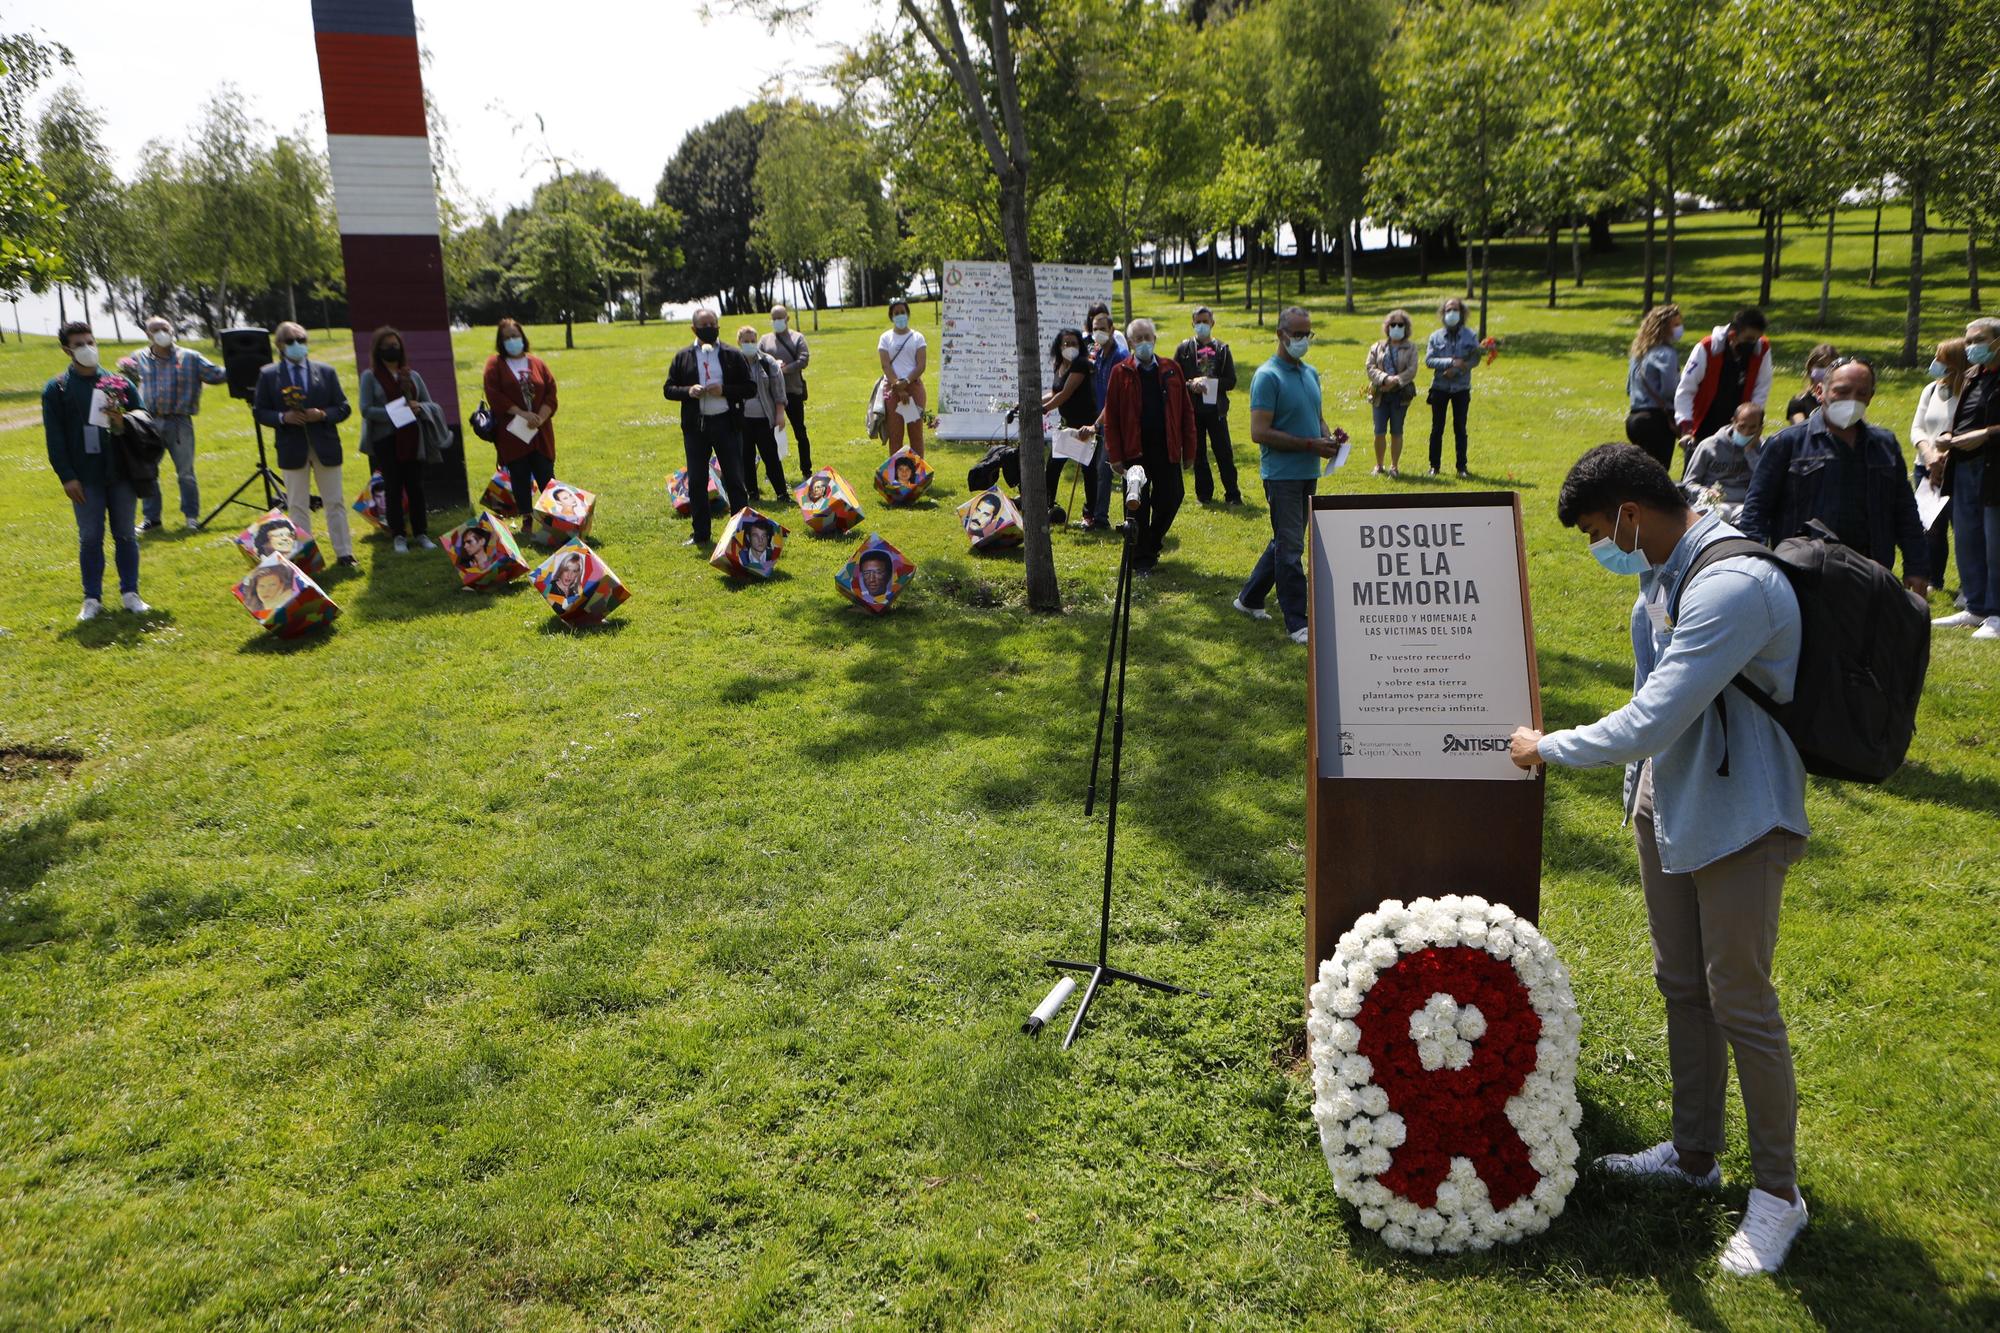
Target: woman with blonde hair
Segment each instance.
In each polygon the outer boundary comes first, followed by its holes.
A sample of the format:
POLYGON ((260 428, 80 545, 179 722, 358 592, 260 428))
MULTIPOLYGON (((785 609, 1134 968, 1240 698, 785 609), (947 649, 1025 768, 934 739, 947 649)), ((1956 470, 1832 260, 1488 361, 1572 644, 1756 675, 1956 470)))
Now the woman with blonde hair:
POLYGON ((1404 426, 1408 408, 1415 395, 1415 380, 1418 370, 1418 354, 1409 337, 1412 323, 1406 310, 1399 308, 1391 310, 1382 322, 1383 338, 1370 348, 1365 363, 1369 398, 1373 406, 1375 462, 1374 475, 1399 476, 1399 465, 1404 442, 1404 426), (1385 442, 1392 446, 1385 469, 1385 442))
POLYGON ((1681 370, 1674 347, 1684 334, 1684 322, 1679 306, 1670 303, 1652 308, 1644 317, 1629 350, 1627 387, 1629 406, 1626 428, 1627 440, 1647 453, 1672 475, 1676 438, 1673 405, 1681 370))
POLYGON ((1833 344, 1823 342, 1810 350, 1805 365, 1805 381, 1800 393, 1789 400, 1786 409, 1786 424, 1797 424, 1806 420, 1820 405, 1821 388, 1839 354, 1833 344))
MULTIPOLYGON (((1939 441, 1950 434, 1969 366, 1964 337, 1954 337, 1938 343, 1929 371, 1930 378, 1921 391, 1909 434, 1916 457, 1915 482, 1920 486, 1927 478, 1935 488, 1942 485, 1949 452, 1939 441)), ((1932 586, 1942 590, 1949 567, 1950 512, 1942 511, 1926 532, 1932 586)))

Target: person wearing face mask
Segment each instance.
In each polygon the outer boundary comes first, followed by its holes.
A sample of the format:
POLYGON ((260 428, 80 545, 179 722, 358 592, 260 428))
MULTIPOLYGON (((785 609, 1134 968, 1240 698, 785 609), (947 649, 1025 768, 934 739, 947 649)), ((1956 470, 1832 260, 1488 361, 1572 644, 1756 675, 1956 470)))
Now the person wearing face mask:
MULTIPOLYGON (((177 474, 180 507, 187 531, 199 531, 200 500, 195 468, 195 438, 193 419, 200 410, 202 386, 226 382, 226 370, 192 349, 178 347, 171 322, 156 314, 145 321, 149 345, 144 351, 119 359, 117 368, 139 385, 177 474)), ((163 497, 157 488, 142 497, 141 533, 162 527, 163 497)))
POLYGON ((910 450, 921 458, 924 454, 922 410, 928 405, 923 377, 927 364, 927 345, 923 333, 911 327, 911 310, 908 301, 899 298, 888 305, 890 327, 878 338, 878 355, 884 383, 883 404, 887 416, 888 448, 891 455, 903 447, 906 434, 910 450), (902 408, 913 407, 915 420, 905 421, 902 408))
POLYGON ((1952 532, 1958 547, 1957 564, 1967 604, 1963 610, 1933 622, 1944 627, 1974 627, 1973 638, 1988 641, 2000 640, 2000 447, 1993 443, 2000 431, 2000 319, 1980 318, 1969 323, 1965 333, 1966 358, 1970 364, 1954 413, 1952 430, 1937 441, 1948 452, 1942 489, 1951 497, 1952 532))
POLYGON ((1196 498, 1203 505, 1214 500, 1214 483, 1207 460, 1212 446, 1216 472, 1221 477, 1225 505, 1241 505, 1238 475, 1228 428, 1228 394, 1236 388, 1237 379, 1230 345, 1213 336, 1214 316, 1204 305, 1193 312, 1194 336, 1179 343, 1174 357, 1185 377, 1194 407, 1196 426, 1194 473, 1196 498))
POLYGON ((1752 403, 1740 405, 1728 428, 1700 443, 1691 452, 1681 478, 1682 491, 1698 506, 1705 495, 1716 494, 1720 501, 1708 509, 1730 523, 1736 522, 1747 495, 1761 446, 1764 417, 1763 410, 1752 403))
POLYGON ((1745 307, 1726 325, 1717 327, 1691 349, 1674 396, 1676 431, 1682 437, 1706 438, 1724 427, 1742 402, 1751 402, 1766 407, 1773 374, 1765 313, 1755 307, 1745 307))
MULTIPOLYGON (((1041 403, 1042 413, 1057 411, 1063 428, 1078 432, 1081 439, 1089 442, 1098 415, 1091 379, 1090 362, 1084 351, 1084 337, 1079 329, 1062 329, 1051 346, 1051 389, 1041 403)), ((1056 501, 1058 483, 1066 460, 1051 452, 1046 473, 1046 487, 1051 502, 1051 525, 1063 522, 1065 517, 1056 501)), ((1079 465, 1085 489, 1087 510, 1095 506, 1097 479, 1092 468, 1079 465)))
POLYGON ((1469 479, 1467 426, 1472 368, 1480 356, 1479 339, 1465 323, 1466 306, 1456 295, 1440 303, 1440 327, 1431 334, 1427 343, 1425 359, 1434 372, 1427 398, 1433 414, 1429 442, 1429 476, 1438 476, 1441 467, 1443 438, 1447 410, 1451 413, 1454 435, 1457 477, 1469 479))
POLYGON ((1820 404, 1821 389, 1831 366, 1840 357, 1834 344, 1822 342, 1811 349, 1806 359, 1801 390, 1788 401, 1785 411, 1787 424, 1797 424, 1804 421, 1820 404))
POLYGON ((1372 475, 1399 477, 1407 411, 1415 396, 1419 357, 1410 336, 1412 321, 1405 309, 1390 310, 1383 323, 1383 338, 1370 348, 1365 364, 1369 398, 1373 408, 1375 463, 1372 475), (1389 447, 1385 468, 1385 444, 1389 447))
POLYGON ((99 390, 100 354, 90 325, 73 321, 62 325, 57 335, 69 365, 46 383, 41 396, 47 458, 72 506, 77 529, 83 599, 77 620, 88 621, 100 615, 104 566, 103 543, 107 522, 111 532, 123 608, 135 614, 151 610, 139 597, 139 547, 135 522, 139 491, 127 471, 115 437, 124 433, 124 410, 144 410, 147 403, 139 386, 133 381, 120 402, 99 390))
POLYGON ((363 423, 360 447, 382 476, 386 524, 398 554, 409 550, 404 525, 423 550, 436 546, 427 534, 427 505, 423 487, 422 431, 414 413, 417 404, 432 401, 422 376, 407 363, 402 335, 392 327, 377 328, 371 340, 370 365, 360 373, 358 396, 363 423), (387 405, 398 400, 413 412, 410 422, 398 425, 387 405))
POLYGON ((1250 435, 1260 448, 1260 467, 1273 535, 1231 606, 1254 620, 1270 620, 1264 604, 1275 588, 1287 636, 1298 645, 1308 643, 1307 581, 1302 562, 1309 513, 1324 461, 1339 454, 1324 417, 1318 373, 1304 361, 1312 345, 1311 316, 1303 307, 1292 306, 1279 313, 1275 354, 1254 372, 1250 393, 1250 435))
MULTIPOLYGON (((742 404, 757 393, 755 382, 744 358, 719 345, 719 319, 715 311, 704 308, 695 311, 691 323, 695 341, 675 354, 662 390, 668 400, 680 403, 685 465, 689 479, 707 477, 711 457, 717 462, 730 512, 745 508, 748 502, 741 464, 742 404)), ((690 510, 694 534, 684 543, 706 553, 711 549, 711 506, 696 502, 690 510)))
POLYGON ((1138 524, 1133 562, 1134 574, 1149 575, 1157 565, 1163 543, 1185 496, 1181 471, 1192 468, 1195 450, 1195 415, 1185 376, 1175 360, 1158 355, 1156 330, 1151 320, 1139 317, 1128 326, 1127 339, 1132 355, 1118 364, 1111 374, 1103 416, 1103 452, 1120 475, 1135 463, 1143 466, 1148 484, 1144 501, 1137 514, 1127 517, 1138 524))
POLYGON ((1585 535, 1598 562, 1613 574, 1640 577, 1630 619, 1636 681, 1630 702, 1594 723, 1545 734, 1523 725, 1510 737, 1511 758, 1523 770, 1543 764, 1580 768, 1626 766, 1626 806, 1634 831, 1658 988, 1665 1001, 1672 1105, 1670 1138, 1644 1150, 1600 1157, 1596 1167, 1614 1177, 1710 1190, 1720 1186, 1730 1062, 1733 1058, 1747 1124, 1753 1183, 1744 1220, 1719 1257, 1723 1270, 1736 1276, 1775 1272, 1809 1216, 1797 1186, 1795 1073, 1772 971, 1785 875, 1806 847, 1805 765, 1780 724, 1732 683, 1739 674, 1779 703, 1793 697, 1802 643, 1802 615, 1789 579, 1769 561, 1745 554, 1716 560, 1679 585, 1698 553, 1712 542, 1741 535, 1719 517, 1695 512, 1656 461, 1631 444, 1603 444, 1586 453, 1571 469, 1558 495, 1557 518, 1585 535), (1678 592, 1678 617, 1667 615, 1678 592))
POLYGON ((284 479, 290 517, 300 530, 312 531, 311 484, 318 482, 327 532, 340 565, 355 565, 341 477, 342 454, 338 426, 353 411, 333 367, 309 359, 307 330, 295 322, 285 321, 273 332, 282 358, 261 369, 253 398, 253 413, 257 420, 274 429, 275 449, 284 479))
POLYGON ((1894 433, 1864 419, 1876 386, 1874 370, 1866 361, 1852 358, 1836 363, 1825 383, 1823 406, 1804 423, 1781 430, 1764 443, 1738 523, 1747 535, 1770 546, 1803 532, 1816 520, 1832 531, 1840 541, 1893 571, 1899 546, 1903 556, 1903 583, 1920 597, 1928 590, 1928 554, 1910 480, 1894 433))
POLYGON ((1628 441, 1647 452, 1672 474, 1676 440, 1673 401, 1679 373, 1679 362, 1675 347, 1684 335, 1683 317, 1677 304, 1653 307, 1644 317, 1629 349, 1627 390, 1629 406, 1625 427, 1628 441))
POLYGON ((741 468, 750 500, 754 503, 763 500, 757 484, 756 463, 760 456, 773 489, 773 499, 782 503, 788 499, 789 492, 777 446, 777 431, 783 428, 788 394, 782 363, 761 350, 755 327, 744 325, 737 332, 736 347, 750 371, 756 391, 743 402, 743 424, 741 468))
POLYGON ((494 353, 485 364, 482 379, 484 395, 501 421, 494 443, 498 464, 507 468, 520 522, 519 534, 524 541, 532 537, 535 520, 534 501, 538 490, 553 481, 556 446, 551 422, 558 409, 558 383, 546 364, 533 354, 524 326, 511 315, 497 321, 494 353), (507 427, 510 421, 519 421, 529 437, 507 427))
POLYGON ((805 415, 808 388, 804 373, 810 359, 810 349, 804 336, 790 329, 789 309, 780 302, 770 310, 772 330, 760 339, 760 350, 775 359, 782 367, 785 385, 784 413, 796 451, 801 475, 809 478, 814 471, 805 415))
MULTIPOLYGON (((1951 434, 1970 363, 1967 358, 1964 338, 1949 338, 1938 344, 1911 423, 1911 444, 1917 456, 1912 478, 1916 483, 1928 479, 1934 487, 1941 489, 1951 453, 1940 441, 1951 434)), ((1950 501, 1927 530, 1928 571, 1932 586, 1942 591, 1949 573, 1951 506, 1950 501)), ((1961 579, 1960 610, 1964 608, 1961 579)))

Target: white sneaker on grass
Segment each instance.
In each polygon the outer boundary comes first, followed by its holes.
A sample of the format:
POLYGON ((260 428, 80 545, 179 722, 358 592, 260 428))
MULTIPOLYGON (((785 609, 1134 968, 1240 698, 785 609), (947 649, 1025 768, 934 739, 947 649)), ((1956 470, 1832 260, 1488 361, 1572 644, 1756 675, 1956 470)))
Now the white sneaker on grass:
POLYGON ((1971 637, 1976 640, 2000 640, 2000 615, 1986 617, 1982 625, 1973 631, 1971 637))
POLYGON ((436 543, 427 535, 419 534, 415 539, 416 543, 421 549, 428 550, 435 549, 436 543))
POLYGON ((1308 643, 1309 637, 1309 633, 1307 627, 1302 627, 1295 631, 1292 631, 1289 635, 1290 639, 1297 644, 1304 645, 1308 643))
POLYGON ((80 622, 85 622, 93 620, 98 617, 102 610, 101 601, 97 598, 85 598, 82 603, 76 619, 80 622))
POLYGON ((407 539, 403 536, 399 535, 393 538, 393 548, 396 553, 406 553, 409 549, 407 539))
POLYGON ((1756 1188, 1751 1188, 1743 1222, 1727 1244, 1719 1258, 1721 1268, 1732 1275, 1747 1276, 1776 1273, 1782 1266, 1793 1242, 1808 1220, 1809 1215, 1802 1195, 1794 1203, 1756 1188))
POLYGON ((1956 628, 1981 626, 1984 618, 1968 610, 1960 610, 1955 613, 1932 619, 1933 628, 1956 628))
POLYGON ((1671 1141, 1660 1143, 1639 1153, 1627 1154, 1608 1154, 1595 1159, 1596 1168, 1608 1174, 1688 1185, 1699 1189, 1712 1190, 1719 1187, 1721 1180, 1719 1164, 1713 1164, 1705 1175, 1698 1176, 1682 1168, 1675 1145, 1671 1141))
POLYGON ((1232 607, 1237 611, 1255 620, 1267 620, 1271 618, 1269 612, 1262 608, 1249 606, 1242 601, 1240 594, 1232 599, 1232 607))
POLYGON ((121 597, 122 605, 127 612, 135 614, 144 614, 151 610, 150 606, 144 602, 136 592, 124 592, 121 597))

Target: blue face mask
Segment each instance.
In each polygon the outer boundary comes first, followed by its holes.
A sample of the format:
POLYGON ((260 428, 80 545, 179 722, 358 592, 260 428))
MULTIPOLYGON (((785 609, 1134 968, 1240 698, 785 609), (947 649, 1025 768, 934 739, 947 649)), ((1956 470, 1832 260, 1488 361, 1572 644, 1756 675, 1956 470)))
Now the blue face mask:
POLYGON ((910 318, 907 313, 892 315, 892 324, 896 330, 902 331, 908 328, 910 318))
POLYGON ((1445 311, 1443 318, 1443 323, 1446 328, 1451 329, 1457 328, 1461 321, 1461 314, 1455 310, 1445 311))
POLYGON ((781 317, 772 319, 772 325, 774 332, 782 334, 788 330, 789 320, 781 317))
POLYGON ((1635 545, 1631 551, 1625 551, 1616 544, 1615 538, 1622 520, 1622 510, 1619 517, 1615 522, 1612 536, 1593 542, 1590 547, 1591 553, 1604 568, 1614 574, 1629 576, 1640 574, 1651 568, 1651 562, 1637 543, 1638 530, 1635 523, 1635 545))
POLYGON ((1738 448, 1746 448, 1754 442, 1756 437, 1747 435, 1732 429, 1729 436, 1731 442, 1738 448))
POLYGON ((525 340, 520 337, 509 337, 504 340, 503 347, 506 355, 510 357, 520 357, 525 351, 525 340))
POLYGON ((1196 322, 1193 327, 1197 338, 1202 339, 1208 338, 1212 332, 1212 325, 1204 322, 1196 322))
POLYGON ((1141 362, 1150 362, 1154 359, 1155 343, 1151 340, 1142 340, 1132 344, 1132 350, 1141 362))
POLYGON ((286 344, 283 349, 283 355, 290 361, 296 363, 304 362, 308 355, 308 348, 306 342, 300 341, 286 344))
POLYGON ((1286 350, 1293 359, 1303 360, 1310 349, 1312 341, 1311 334, 1303 337, 1288 339, 1286 343, 1286 350))
POLYGON ((1968 360, 1974 365, 1984 365, 1991 361, 1994 355, 1994 346, 1990 343, 1968 343, 1966 353, 1968 360))
POLYGON ((1939 360, 1934 359, 1928 369, 1928 376, 1932 379, 1943 379, 1949 374, 1949 368, 1939 360))

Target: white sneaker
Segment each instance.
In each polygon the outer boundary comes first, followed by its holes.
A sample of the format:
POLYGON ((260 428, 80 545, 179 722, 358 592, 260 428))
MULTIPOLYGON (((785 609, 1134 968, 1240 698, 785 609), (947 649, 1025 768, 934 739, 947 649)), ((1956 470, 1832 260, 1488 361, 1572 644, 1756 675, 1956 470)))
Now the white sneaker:
POLYGON ((197 533, 201 530, 200 525, 198 520, 190 518, 186 520, 186 531, 193 533, 197 533))
POLYGON ((100 600, 96 598, 85 598, 82 603, 76 619, 80 622, 85 622, 93 620, 102 612, 102 605, 100 600))
POLYGON ((1289 634, 1290 639, 1297 644, 1304 645, 1308 643, 1309 635, 1308 628, 1303 627, 1289 634))
POLYGON ((1978 640, 2000 640, 2000 615, 1988 616, 1979 628, 1973 631, 1972 638, 1978 640))
POLYGON ((152 609, 134 592, 124 592, 121 597, 122 605, 127 612, 135 614, 143 614, 148 612, 152 609))
POLYGON ((428 550, 435 549, 436 543, 426 535, 419 534, 415 539, 418 546, 424 550, 428 550))
POLYGON ((1232 599, 1232 607, 1239 612, 1255 620, 1262 620, 1267 621, 1271 618, 1269 612, 1262 608, 1251 607, 1243 603, 1239 594, 1232 599))
POLYGON ((1608 1174, 1682 1184, 1706 1190, 1719 1188, 1721 1180, 1719 1164, 1713 1164, 1706 1175, 1698 1176, 1681 1168, 1676 1147, 1669 1141, 1635 1154, 1610 1154, 1596 1158, 1595 1167, 1608 1174))
POLYGON ((1980 626, 1983 622, 1983 618, 1968 610, 1960 610, 1953 614, 1934 618, 1932 624, 1934 628, 1955 628, 1980 626))
POLYGON ((409 548, 406 538, 399 535, 394 538, 393 543, 393 548, 396 553, 407 553, 409 548))
POLYGON ((1720 1267, 1726 1272, 1741 1276, 1776 1273, 1782 1266, 1792 1243, 1808 1221, 1808 1212, 1802 1194, 1795 1204, 1758 1188, 1751 1188, 1744 1221, 1727 1244, 1719 1258, 1720 1267))

